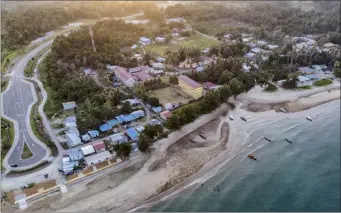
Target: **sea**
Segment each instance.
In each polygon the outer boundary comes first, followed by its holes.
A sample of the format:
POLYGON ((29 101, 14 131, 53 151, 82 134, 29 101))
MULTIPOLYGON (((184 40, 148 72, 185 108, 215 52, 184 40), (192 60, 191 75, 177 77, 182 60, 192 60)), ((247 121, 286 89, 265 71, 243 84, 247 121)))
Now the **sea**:
POLYGON ((257 128, 248 139, 248 146, 229 161, 224 163, 218 171, 205 181, 190 186, 145 210, 153 212, 219 212, 224 211, 239 212, 268 212, 291 212, 295 211, 312 212, 340 212, 340 102, 338 100, 319 106, 319 110, 315 110, 312 122, 307 121, 304 116, 300 116, 283 119, 267 124, 259 118, 258 124, 263 122, 264 126, 257 128), (256 158, 256 162, 246 156, 252 152, 256 158), (268 136, 273 141, 260 140, 264 135, 268 136), (289 139, 293 144, 288 143, 285 138, 289 139))

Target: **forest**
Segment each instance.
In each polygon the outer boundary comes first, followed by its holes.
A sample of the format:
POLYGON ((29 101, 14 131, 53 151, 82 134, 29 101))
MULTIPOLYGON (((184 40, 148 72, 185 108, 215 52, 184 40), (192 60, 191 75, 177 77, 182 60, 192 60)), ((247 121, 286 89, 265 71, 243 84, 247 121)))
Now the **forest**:
POLYGON ((94 2, 60 2, 57 4, 44 4, 27 7, 27 4, 17 6, 15 10, 3 8, 2 11, 2 26, 1 30, 2 48, 10 49, 11 50, 16 49, 23 45, 27 44, 40 36, 42 36, 47 32, 58 29, 68 23, 81 19, 98 19, 102 17, 120 17, 138 13, 154 4, 155 3, 141 2, 119 2, 98 1, 94 2))
MULTIPOLYGON (((184 17, 192 23, 203 21, 217 20, 220 19, 227 18, 232 20, 241 21, 251 25, 254 31, 265 31, 264 35, 277 33, 283 36, 286 34, 297 36, 309 34, 326 34, 330 32, 338 33, 331 37, 331 42, 336 43, 340 43, 340 14, 339 10, 319 10, 319 13, 315 10, 304 10, 301 8, 292 6, 288 3, 284 2, 277 3, 255 2, 245 2, 243 6, 228 6, 221 4, 213 4, 206 2, 195 2, 195 3, 170 6, 165 9, 166 16, 171 17, 184 17)), ((340 8, 340 2, 332 2, 335 8, 340 8)), ((244 30, 248 31, 251 29, 246 29, 244 30)))

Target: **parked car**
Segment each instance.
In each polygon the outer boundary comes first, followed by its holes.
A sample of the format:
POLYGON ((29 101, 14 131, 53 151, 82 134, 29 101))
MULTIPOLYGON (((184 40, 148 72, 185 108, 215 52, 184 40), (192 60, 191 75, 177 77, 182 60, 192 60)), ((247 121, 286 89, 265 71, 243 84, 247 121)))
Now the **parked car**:
POLYGON ((18 167, 18 165, 16 164, 12 164, 11 167, 18 167))

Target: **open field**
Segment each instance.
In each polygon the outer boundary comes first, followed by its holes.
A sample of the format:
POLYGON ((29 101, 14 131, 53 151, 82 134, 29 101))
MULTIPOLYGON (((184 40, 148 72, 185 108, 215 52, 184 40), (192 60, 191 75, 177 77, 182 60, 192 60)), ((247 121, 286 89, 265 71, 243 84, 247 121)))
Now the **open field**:
POLYGON ((161 104, 163 104, 171 102, 178 102, 182 104, 187 104, 189 100, 191 100, 190 96, 183 92, 178 86, 173 86, 175 87, 168 87, 156 90, 151 91, 148 95, 149 96, 158 98, 161 104))
POLYGON ((165 52, 168 50, 173 51, 175 51, 181 47, 197 47, 201 49, 210 48, 213 46, 217 46, 219 45, 219 41, 214 40, 203 37, 199 35, 194 35, 192 36, 183 40, 180 40, 176 39, 177 43, 175 44, 171 43, 165 44, 153 44, 145 46, 146 50, 156 53, 156 54, 161 56, 165 56, 165 52))

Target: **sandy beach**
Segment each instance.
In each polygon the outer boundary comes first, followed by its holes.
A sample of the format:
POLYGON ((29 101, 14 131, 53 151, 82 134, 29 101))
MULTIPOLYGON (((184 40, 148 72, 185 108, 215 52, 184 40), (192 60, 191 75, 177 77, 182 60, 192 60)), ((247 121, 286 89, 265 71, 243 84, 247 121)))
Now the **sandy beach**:
POLYGON ((314 117, 320 114, 327 107, 332 107, 340 102, 334 101, 320 106, 316 106, 340 98, 340 90, 335 89, 329 93, 326 87, 325 90, 309 94, 305 92, 287 95, 287 99, 283 98, 276 102, 276 97, 272 94, 258 102, 251 101, 258 96, 253 88, 250 92, 236 97, 237 108, 228 112, 228 105, 223 105, 212 113, 202 116, 192 123, 185 126, 180 130, 172 133, 166 138, 153 143, 153 151, 145 163, 141 162, 139 167, 132 170, 115 173, 99 181, 94 181, 76 189, 70 189, 67 193, 54 196, 37 202, 27 209, 26 212, 41 211, 77 212, 82 211, 110 211, 117 212, 133 210, 142 211, 153 203, 172 195, 187 187, 203 183, 219 171, 222 164, 235 157, 241 150, 245 149, 245 142, 257 128, 290 117, 300 117, 304 120, 307 115, 314 117), (261 109, 256 112, 245 110, 246 104, 261 104, 261 109), (274 109, 280 105, 285 105, 289 113, 278 113, 274 109), (234 121, 229 120, 228 114, 233 115, 234 121), (241 121, 240 116, 246 117, 247 122, 241 121), (206 139, 202 138, 200 134, 204 135, 206 139), (263 106, 267 107, 265 112, 263 106))

